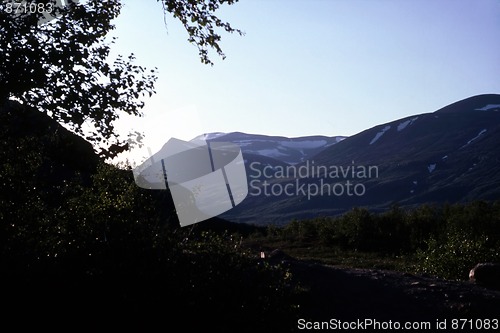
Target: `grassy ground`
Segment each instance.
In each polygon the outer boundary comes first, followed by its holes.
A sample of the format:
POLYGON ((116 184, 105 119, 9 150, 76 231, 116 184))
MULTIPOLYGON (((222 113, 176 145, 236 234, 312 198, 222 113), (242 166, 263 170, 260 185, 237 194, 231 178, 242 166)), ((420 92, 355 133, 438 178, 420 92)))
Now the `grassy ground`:
POLYGON ((294 258, 302 260, 337 266, 343 268, 353 268, 376 269, 392 270, 411 273, 416 273, 417 269, 414 259, 410 256, 404 256, 364 252, 338 248, 340 247, 330 247, 312 242, 293 240, 286 241, 277 238, 275 239, 262 237, 260 238, 248 239, 244 241, 245 245, 257 251, 270 252, 277 249, 294 258))

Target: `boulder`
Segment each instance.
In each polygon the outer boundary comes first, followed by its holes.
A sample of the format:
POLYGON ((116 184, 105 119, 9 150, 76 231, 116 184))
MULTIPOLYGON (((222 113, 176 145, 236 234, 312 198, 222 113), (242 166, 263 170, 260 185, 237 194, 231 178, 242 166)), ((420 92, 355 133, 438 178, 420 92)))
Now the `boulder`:
POLYGON ((469 276, 469 280, 480 285, 491 288, 500 289, 500 263, 480 263, 470 270, 469 276))

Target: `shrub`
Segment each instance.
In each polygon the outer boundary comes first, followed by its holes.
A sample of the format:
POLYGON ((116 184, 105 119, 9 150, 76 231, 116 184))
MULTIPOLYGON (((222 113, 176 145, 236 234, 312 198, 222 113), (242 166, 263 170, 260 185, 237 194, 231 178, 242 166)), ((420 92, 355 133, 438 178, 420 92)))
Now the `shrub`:
POLYGON ((428 246, 427 250, 421 250, 417 252, 417 257, 420 262, 420 271, 438 276, 446 279, 467 280, 470 269, 480 262, 500 261, 500 254, 497 246, 496 250, 489 245, 488 236, 484 235, 477 237, 471 238, 470 234, 459 231, 457 232, 449 232, 444 241, 439 241, 434 238, 430 239, 427 244, 428 246))

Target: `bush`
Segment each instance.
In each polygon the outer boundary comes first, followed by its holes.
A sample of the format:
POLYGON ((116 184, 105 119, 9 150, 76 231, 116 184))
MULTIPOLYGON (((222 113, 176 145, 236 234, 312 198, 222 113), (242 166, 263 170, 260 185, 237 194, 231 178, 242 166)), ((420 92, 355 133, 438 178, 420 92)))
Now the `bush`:
POLYGON ((428 248, 424 251, 418 251, 417 256, 420 262, 419 268, 423 272, 438 276, 445 279, 466 280, 469 276, 469 272, 477 263, 484 262, 491 262, 500 261, 500 254, 497 247, 496 250, 488 245, 488 237, 485 235, 471 239, 470 235, 463 232, 447 233, 446 241, 442 242, 432 238, 427 242, 428 248))
MULTIPOLYGON (((72 177, 55 182, 45 178, 28 177, 18 168, 9 168, 17 159, 9 156, 3 160, 1 179, 10 181, 7 193, 16 194, 2 202, 0 270, 4 285, 9 287, 2 300, 14 310, 22 308, 24 314, 40 316, 58 322, 57 317, 80 322, 89 318, 97 318, 116 327, 126 327, 129 322, 165 324, 165 314, 170 321, 169 326, 179 322, 184 328, 212 328, 222 331, 252 331, 287 325, 294 322, 297 287, 286 267, 258 261, 240 245, 240 239, 228 233, 218 233, 210 231, 197 232, 197 227, 180 229, 168 191, 147 191, 136 186, 130 170, 123 170, 104 163, 100 163, 93 175, 81 175, 76 171, 72 177), (192 321, 180 322, 187 314, 194 316, 192 321), (49 307, 43 305, 48 298, 54 306, 49 307), (57 200, 52 196, 52 192, 57 192, 57 200)), ((41 163, 31 163, 30 175, 39 175, 41 163)), ((45 156, 42 151, 38 156, 43 162, 45 156)))

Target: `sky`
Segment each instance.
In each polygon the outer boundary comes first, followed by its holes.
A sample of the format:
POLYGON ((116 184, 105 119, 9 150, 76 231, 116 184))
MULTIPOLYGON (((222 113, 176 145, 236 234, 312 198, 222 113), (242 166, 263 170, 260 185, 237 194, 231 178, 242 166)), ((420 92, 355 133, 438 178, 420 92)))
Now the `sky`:
POLYGON ((145 99, 144 117, 125 117, 117 124, 120 132, 139 131, 145 134, 144 148, 126 156, 129 160, 139 163, 147 157, 146 150, 154 154, 172 137, 188 141, 203 133, 218 132, 236 132, 293 137, 315 135, 350 136, 377 125, 416 114, 431 112, 454 102, 474 95, 500 92, 500 0, 241 0, 234 5, 222 7, 216 15, 245 32, 244 36, 222 32, 221 45, 227 59, 221 60, 215 52, 210 53, 215 66, 201 64, 196 47, 187 41, 188 36, 179 22, 169 15, 164 17, 160 4, 153 0, 126 0, 122 13, 115 21, 116 27, 112 35, 118 37, 111 55, 135 53, 137 64, 150 68, 158 67, 158 78, 155 96, 145 99))

